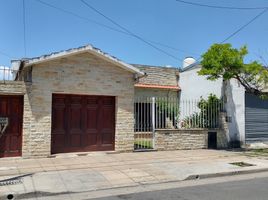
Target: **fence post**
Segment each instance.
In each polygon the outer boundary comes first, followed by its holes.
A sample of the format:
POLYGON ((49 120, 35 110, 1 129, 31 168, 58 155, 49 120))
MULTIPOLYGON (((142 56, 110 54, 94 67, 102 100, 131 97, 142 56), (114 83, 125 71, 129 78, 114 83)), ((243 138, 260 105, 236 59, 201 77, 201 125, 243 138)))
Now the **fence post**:
POLYGON ((156 105, 155 107, 155 97, 152 97, 152 110, 151 108, 152 112, 152 129, 153 139, 152 144, 153 150, 155 147, 155 118, 156 120, 155 115, 156 117, 155 109, 156 105))

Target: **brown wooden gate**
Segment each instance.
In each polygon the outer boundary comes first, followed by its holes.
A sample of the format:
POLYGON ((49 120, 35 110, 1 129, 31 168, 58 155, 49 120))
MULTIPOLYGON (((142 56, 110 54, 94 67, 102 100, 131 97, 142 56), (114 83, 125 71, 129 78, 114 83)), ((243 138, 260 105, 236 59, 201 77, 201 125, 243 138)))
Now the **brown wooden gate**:
POLYGON ((60 94, 53 94, 52 107, 52 135, 51 152, 54 153, 80 152, 87 151, 95 151, 114 150, 115 130, 115 97, 103 96, 70 95, 60 94))
POLYGON ((1 138, 0 139, 0 157, 6 157, 21 156, 22 144, 22 132, 23 110, 23 96, 22 96, 0 95, 0 117, 8 118, 9 123, 1 138))

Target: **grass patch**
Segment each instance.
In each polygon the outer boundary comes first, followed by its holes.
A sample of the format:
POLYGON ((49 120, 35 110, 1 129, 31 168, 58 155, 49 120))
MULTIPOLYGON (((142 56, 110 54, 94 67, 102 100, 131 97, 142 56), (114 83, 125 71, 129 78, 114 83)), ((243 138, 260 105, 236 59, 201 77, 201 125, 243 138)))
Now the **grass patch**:
POLYGON ((135 149, 153 149, 153 144, 151 140, 146 140, 147 139, 143 140, 135 140, 134 145, 135 149))
POLYGON ((242 162, 233 162, 235 163, 231 163, 229 164, 235 165, 240 167, 244 167, 255 166, 253 164, 242 162))
POLYGON ((259 153, 264 154, 262 153, 267 154, 268 154, 268 149, 252 149, 254 150, 250 150, 255 153, 259 153))
POLYGON ((250 149, 252 150, 248 150, 244 153, 248 156, 257 157, 268 157, 268 149, 250 149))

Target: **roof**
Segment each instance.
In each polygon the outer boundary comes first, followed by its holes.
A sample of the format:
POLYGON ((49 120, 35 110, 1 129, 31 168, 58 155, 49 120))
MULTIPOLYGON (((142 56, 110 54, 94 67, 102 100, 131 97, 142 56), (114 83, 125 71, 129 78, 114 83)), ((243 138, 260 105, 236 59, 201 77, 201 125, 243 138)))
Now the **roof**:
POLYGON ((141 76, 145 75, 142 71, 135 67, 122 61, 115 57, 110 55, 91 45, 86 45, 76 48, 74 48, 57 52, 54 52, 50 54, 39 56, 40 57, 29 58, 18 60, 12 60, 12 67, 14 68, 18 68, 18 63, 19 63, 23 62, 25 67, 46 62, 53 60, 70 56, 82 53, 87 52, 91 53, 109 62, 113 63, 118 66, 126 70, 131 72, 136 73, 141 76))
POLYGON ((180 72, 190 71, 189 70, 197 68, 201 68, 201 64, 199 62, 195 62, 197 63, 194 63, 184 68, 182 68, 181 67, 180 72))
POLYGON ((136 82, 135 87, 141 88, 145 88, 158 89, 165 89, 176 90, 180 90, 180 87, 178 86, 171 86, 163 85, 147 84, 141 84, 137 83, 136 82))
POLYGON ((146 76, 140 77, 138 83, 135 84, 135 87, 146 88, 169 89, 179 90, 180 88, 178 84, 178 80, 179 72, 178 68, 172 67, 153 66, 149 65, 131 64, 135 67, 138 68, 146 74, 146 76))

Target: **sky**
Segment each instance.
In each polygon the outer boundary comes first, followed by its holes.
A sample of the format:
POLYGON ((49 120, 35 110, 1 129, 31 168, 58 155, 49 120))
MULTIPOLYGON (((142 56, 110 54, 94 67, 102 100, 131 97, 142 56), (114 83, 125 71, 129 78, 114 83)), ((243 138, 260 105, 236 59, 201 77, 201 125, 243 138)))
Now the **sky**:
MULTIPOLYGON (((24 44, 23 0, 0 0, 0 65, 9 66, 12 59, 19 59, 25 57, 33 57, 58 51, 90 44, 128 63, 134 63, 152 65, 181 67, 183 59, 187 56, 192 56, 197 59, 214 43, 219 43, 258 14, 262 10, 232 10, 209 8, 184 4, 173 0, 84 0, 113 20, 141 38, 160 49, 159 51, 142 41, 134 37, 96 24, 95 22, 100 23, 120 31, 120 29, 102 16, 87 7, 79 0, 41 0, 54 6, 67 10, 88 20, 82 19, 42 4, 37 0, 25 0, 25 42, 24 44), (172 47, 161 46, 156 43, 167 45, 172 47)), ((268 11, 251 24, 227 41, 237 48, 247 44, 249 52, 246 61, 258 60, 263 63, 268 61, 268 11)), ((223 6, 250 7, 268 7, 268 0, 188 0, 190 1, 205 4, 223 6)))

